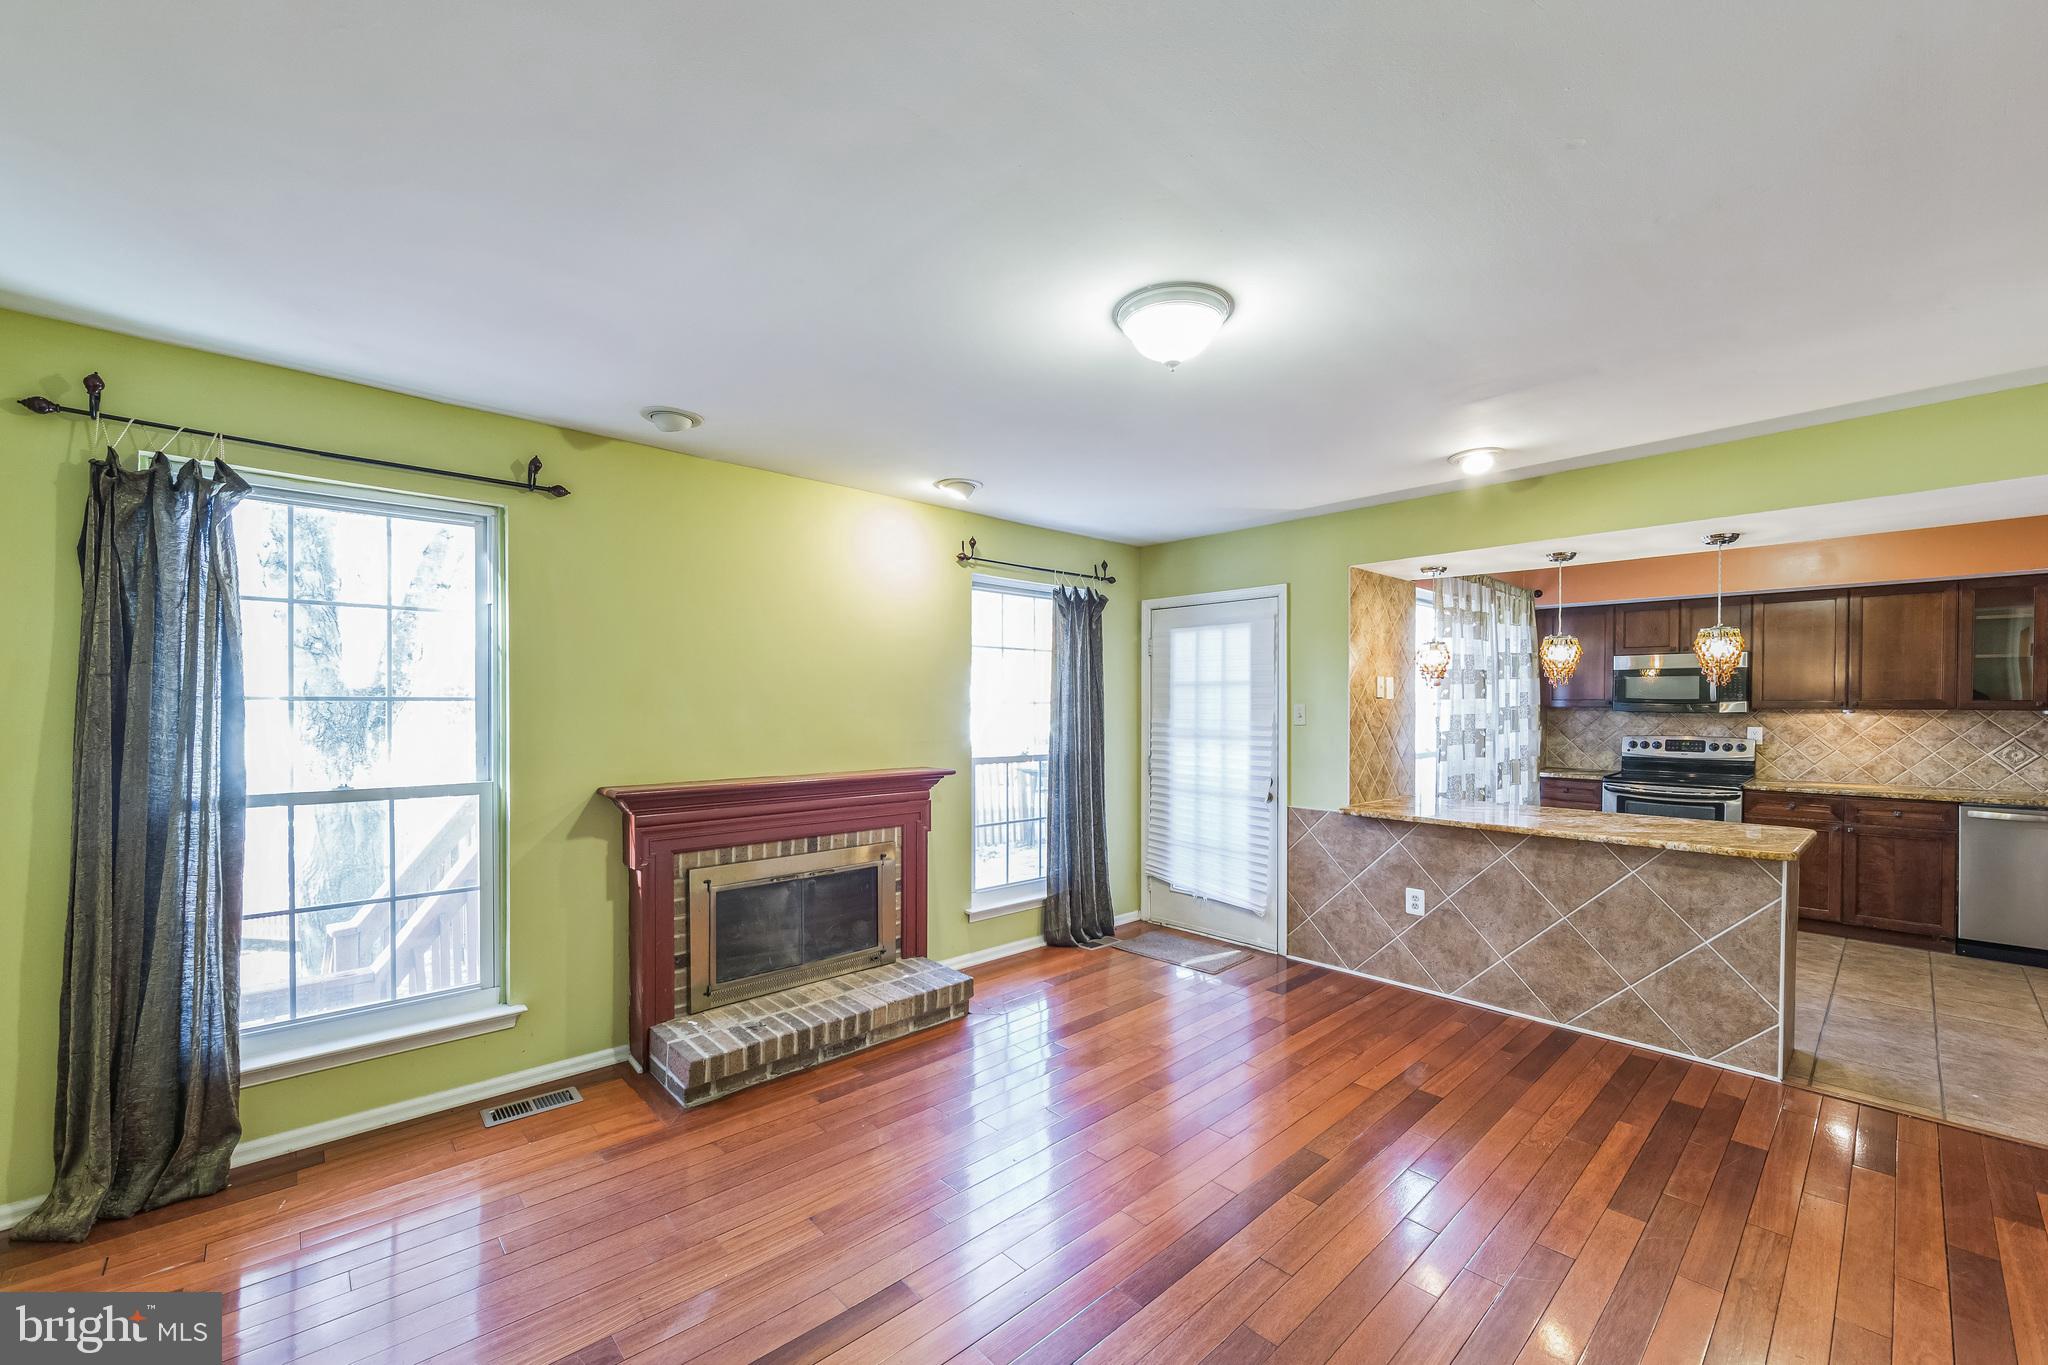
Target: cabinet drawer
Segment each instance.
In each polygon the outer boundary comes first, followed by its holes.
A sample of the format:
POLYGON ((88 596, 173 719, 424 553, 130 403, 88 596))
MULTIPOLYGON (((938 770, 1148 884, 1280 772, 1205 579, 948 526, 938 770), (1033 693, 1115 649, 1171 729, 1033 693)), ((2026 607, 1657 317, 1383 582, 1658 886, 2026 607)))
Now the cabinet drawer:
POLYGON ((1744 792, 1744 821, 1755 823, 1771 823, 1780 822, 1819 826, 1835 823, 1842 818, 1838 798, 1788 793, 1744 792))
POLYGON ((1581 809, 1597 811, 1601 809, 1603 787, 1599 781, 1579 779, 1543 778, 1539 780, 1540 804, 1547 807, 1581 809))
POLYGON ((1950 832, 1957 828, 1957 807, 1950 803, 1919 801, 1894 801, 1866 798, 1845 798, 1847 822, 1858 827, 1950 832))

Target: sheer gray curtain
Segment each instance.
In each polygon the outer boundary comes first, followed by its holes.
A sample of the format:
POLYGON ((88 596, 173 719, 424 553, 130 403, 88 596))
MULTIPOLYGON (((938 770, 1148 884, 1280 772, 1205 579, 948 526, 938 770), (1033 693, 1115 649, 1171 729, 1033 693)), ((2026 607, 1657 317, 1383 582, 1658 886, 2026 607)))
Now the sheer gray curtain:
POLYGON ((1091 588, 1064 586, 1054 592, 1053 663, 1049 752, 1049 800, 1047 886, 1042 929, 1047 944, 1091 947, 1113 936, 1114 916, 1107 869, 1104 759, 1102 617, 1107 598, 1091 588))
POLYGON ((1514 804, 1534 802, 1540 743, 1540 709, 1535 682, 1533 593, 1489 577, 1444 579, 1436 605, 1438 634, 1451 647, 1452 665, 1444 682, 1423 697, 1424 704, 1435 706, 1437 741, 1437 794, 1451 801, 1514 804))
POLYGON ((54 1186, 43 1204, 12 1232, 18 1240, 82 1241, 94 1224, 222 1189, 240 1130, 238 1111, 237 971, 242 883, 244 774, 242 657, 235 552, 226 519, 248 485, 222 462, 206 477, 195 460, 176 469, 161 455, 147 471, 123 471, 111 454, 93 464, 80 547, 83 601, 74 726, 73 857, 59 1044, 54 1186))

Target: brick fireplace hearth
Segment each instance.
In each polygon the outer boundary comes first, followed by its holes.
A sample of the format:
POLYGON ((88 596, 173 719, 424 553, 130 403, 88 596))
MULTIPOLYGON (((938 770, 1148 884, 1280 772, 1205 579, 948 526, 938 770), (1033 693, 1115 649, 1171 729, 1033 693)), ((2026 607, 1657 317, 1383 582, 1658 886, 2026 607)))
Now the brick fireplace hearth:
POLYGON ((631 875, 629 1040, 634 1056, 683 1104, 693 1104, 965 1013, 971 980, 923 957, 926 937, 926 846, 930 823, 930 790, 949 770, 900 770, 601 789, 624 813, 625 861, 631 875))

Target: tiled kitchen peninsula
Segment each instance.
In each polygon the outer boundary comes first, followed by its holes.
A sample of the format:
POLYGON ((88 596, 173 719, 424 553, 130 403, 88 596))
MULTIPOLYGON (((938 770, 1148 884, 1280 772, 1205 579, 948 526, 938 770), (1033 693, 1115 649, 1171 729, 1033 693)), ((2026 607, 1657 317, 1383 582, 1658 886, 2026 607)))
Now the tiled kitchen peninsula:
POLYGON ((1799 853, 1814 836, 1801 830, 1623 816, 1536 807, 1457 805, 1400 798, 1340 810, 1289 810, 1288 955, 1774 1079, 1784 1078, 1796 1005, 1793 939, 1799 853), (1424 914, 1412 916, 1403 908, 1411 889, 1423 892, 1424 914))

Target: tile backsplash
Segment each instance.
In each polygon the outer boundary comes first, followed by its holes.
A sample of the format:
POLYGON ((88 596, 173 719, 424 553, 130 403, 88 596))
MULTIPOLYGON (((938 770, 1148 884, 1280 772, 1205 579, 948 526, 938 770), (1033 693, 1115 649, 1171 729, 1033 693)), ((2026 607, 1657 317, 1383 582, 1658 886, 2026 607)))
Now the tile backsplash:
POLYGON ((1742 735, 1748 726, 1762 726, 1766 735, 1758 754, 1759 777, 1770 780, 1956 788, 2008 792, 2048 791, 2048 718, 2033 712, 1885 711, 1761 711, 1735 716, 1660 715, 1591 709, 1545 711, 1543 761, 1545 767, 1608 770, 1618 765, 1620 736, 1648 733, 1711 737, 1742 735))

